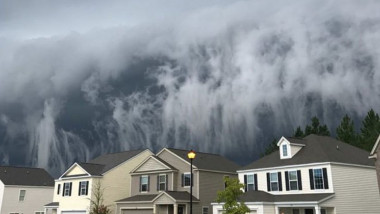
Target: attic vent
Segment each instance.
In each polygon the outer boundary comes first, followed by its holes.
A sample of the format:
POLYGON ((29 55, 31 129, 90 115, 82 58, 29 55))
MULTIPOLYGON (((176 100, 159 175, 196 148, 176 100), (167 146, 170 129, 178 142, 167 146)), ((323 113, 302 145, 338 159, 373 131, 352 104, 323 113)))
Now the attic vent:
POLYGON ((336 149, 339 150, 339 146, 337 144, 336 149))

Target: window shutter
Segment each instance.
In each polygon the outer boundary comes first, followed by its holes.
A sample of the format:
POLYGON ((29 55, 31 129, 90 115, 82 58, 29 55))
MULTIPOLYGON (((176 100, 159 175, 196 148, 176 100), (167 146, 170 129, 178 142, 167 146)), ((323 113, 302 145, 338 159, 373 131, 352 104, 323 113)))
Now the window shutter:
POLYGON ((147 190, 149 193, 150 189, 150 176, 148 176, 148 181, 147 190))
POLYGON ((278 179, 279 187, 279 191, 282 191, 282 181, 281 172, 278 172, 278 179))
POLYGON ((81 183, 83 182, 79 182, 79 186, 78 190, 79 188, 78 192, 78 196, 82 195, 81 194, 81 183))
POLYGON ((301 171, 299 170, 297 170, 297 176, 298 186, 298 190, 302 190, 302 184, 301 171))
POLYGON ((247 176, 245 173, 244 178, 244 191, 247 192, 248 191, 247 182, 247 176))
POLYGON ((64 183, 63 186, 62 196, 64 196, 65 189, 66 183, 64 183))
POLYGON ((314 180, 313 173, 313 169, 309 169, 309 173, 310 185, 311 190, 314 190, 314 180))
POLYGON ((58 184, 57 191, 57 195, 61 194, 60 193, 60 190, 61 184, 58 184))
POLYGON ((86 184, 86 192, 85 190, 86 194, 87 195, 88 195, 88 191, 89 181, 87 181, 86 184))
POLYGON ((270 175, 271 174, 267 173, 267 190, 268 192, 271 191, 270 184, 270 175))
POLYGON ((257 176, 257 174, 254 174, 254 190, 257 191, 258 189, 257 176))
POLYGON ((69 185, 69 196, 71 196, 72 188, 72 182, 70 182, 69 185))
POLYGON ((321 169, 323 170, 323 175, 324 183, 324 187, 325 189, 329 189, 328 180, 327 169, 325 168, 321 169))
POLYGON ((159 175, 157 175, 157 191, 161 190, 160 189, 159 179, 159 175))
POLYGON ((142 192, 142 187, 141 189, 142 181, 142 176, 140 176, 140 180, 139 184, 140 182, 139 187, 139 192, 142 192))
POLYGON ((165 177, 166 177, 165 181, 166 181, 165 189, 167 192, 168 188, 168 175, 166 173, 165 177))
POLYGON ((288 171, 285 171, 285 179, 286 187, 286 191, 289 191, 289 176, 288 178, 289 174, 288 176, 288 171))
POLYGON ((184 187, 184 174, 181 174, 181 186, 184 187))

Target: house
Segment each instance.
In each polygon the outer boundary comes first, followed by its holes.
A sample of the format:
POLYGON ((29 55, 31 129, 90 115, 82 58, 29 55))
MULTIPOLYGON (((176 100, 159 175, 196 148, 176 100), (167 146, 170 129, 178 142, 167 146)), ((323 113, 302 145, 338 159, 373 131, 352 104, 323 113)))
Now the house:
POLYGON ((377 177, 379 192, 380 194, 380 134, 376 141, 374 146, 370 154, 370 158, 375 160, 375 164, 377 173, 377 177))
POLYGON ((55 185, 53 202, 45 205, 46 214, 52 213, 55 214, 88 214, 90 210, 91 200, 95 199, 94 195, 98 193, 102 194, 104 199, 103 204, 109 207, 113 213, 114 209, 114 201, 124 197, 130 196, 131 188, 131 175, 128 173, 145 159, 154 153, 149 150, 135 150, 133 151, 128 151, 103 155, 96 158, 85 163, 75 163, 66 170, 59 178, 55 180, 55 185), (96 188, 100 186, 101 192, 96 192, 96 188))
POLYGON ((44 169, 24 167, 0 166, 0 214, 44 214, 44 205, 50 201, 53 195, 54 184, 54 180, 44 169))
MULTIPOLYGON (((245 184, 244 194, 239 198, 251 209, 251 213, 264 214, 355 214, 359 213, 374 214, 380 212, 380 200, 377 189, 373 188, 376 183, 376 173, 373 160, 368 159, 368 152, 326 136, 310 135, 302 139, 282 137, 278 142, 279 151, 274 152, 238 170, 239 180, 245 184)), ((222 204, 213 203, 213 213, 222 213, 222 204)))
MULTIPOLYGON (((134 169, 131 172, 132 179, 131 182, 131 197, 129 197, 116 201, 117 209, 117 214, 163 214, 182 214, 189 213, 190 201, 190 187, 191 181, 190 162, 187 156, 188 151, 184 150, 164 148, 155 155, 149 157, 134 169)), ((192 194, 193 213, 204 214, 208 214, 212 213, 210 202, 215 201, 218 190, 223 190, 225 186, 224 180, 224 176, 237 177, 236 171, 239 166, 227 159, 219 155, 199 152, 193 161, 193 189, 192 194)))

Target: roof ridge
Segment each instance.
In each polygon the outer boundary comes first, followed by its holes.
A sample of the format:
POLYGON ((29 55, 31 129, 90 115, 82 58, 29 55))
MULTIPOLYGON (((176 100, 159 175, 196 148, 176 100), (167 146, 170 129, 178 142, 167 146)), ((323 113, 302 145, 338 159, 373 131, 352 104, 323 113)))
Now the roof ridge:
MULTIPOLYGON (((213 153, 205 152, 196 151, 192 150, 197 154, 200 154, 198 153, 212 155, 220 156, 224 157, 222 155, 213 153)), ((183 149, 169 148, 167 147, 166 149, 170 150, 174 150, 185 151, 189 152, 190 150, 183 149)))
POLYGON ((19 166, 9 166, 11 165, 5 166, 1 165, 0 167, 16 168, 33 169, 38 169, 46 171, 44 168, 37 167, 33 167, 19 166))

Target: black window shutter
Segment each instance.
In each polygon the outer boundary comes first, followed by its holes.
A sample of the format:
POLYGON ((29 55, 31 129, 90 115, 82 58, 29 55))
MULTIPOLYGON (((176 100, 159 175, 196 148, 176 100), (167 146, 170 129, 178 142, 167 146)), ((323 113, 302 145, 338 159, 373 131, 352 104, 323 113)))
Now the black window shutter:
POLYGON ((268 192, 271 191, 270 184, 270 175, 271 174, 267 173, 267 190, 268 192))
POLYGON ((248 191, 247 182, 247 176, 245 173, 244 178, 244 189, 246 193, 248 191))
POLYGON ((325 189, 329 189, 328 181, 327 170, 326 168, 321 169, 323 170, 323 175, 324 183, 324 187, 325 189))
POLYGON ((279 191, 282 191, 282 181, 281 172, 278 172, 278 179, 279 187, 279 191))
POLYGON ((79 182, 78 195, 79 197, 81 194, 81 183, 83 182, 79 182))
POLYGON ((297 170, 297 177, 298 181, 297 179, 298 183, 298 190, 302 190, 302 182, 301 171, 299 170, 297 170))
POLYGON ((184 174, 181 174, 181 186, 184 187, 184 174))
POLYGON ((71 196, 72 188, 72 182, 70 182, 69 185, 69 196, 71 196))
POLYGON ((159 179, 159 175, 157 175, 157 191, 161 190, 160 189, 159 179))
POLYGON ((289 191, 289 182, 288 171, 285 171, 285 179, 286 187, 286 191, 289 191))
POLYGON ((60 190, 61 184, 58 184, 57 191, 57 195, 61 194, 60 193, 60 190))
POLYGON ((149 193, 150 187, 150 176, 148 176, 148 181, 147 190, 149 193))
POLYGON ((257 174, 254 174, 254 190, 257 191, 258 189, 257 176, 257 174))
POLYGON ((88 195, 88 191, 89 181, 86 181, 86 192, 85 190, 86 194, 87 195, 88 195))
POLYGON ((66 184, 65 182, 63 185, 62 197, 63 195, 64 197, 65 190, 66 186, 65 188, 66 184))
POLYGON ((313 169, 309 169, 309 174, 310 182, 310 186, 311 190, 314 190, 314 180, 313 173, 313 169))
POLYGON ((167 192, 168 188, 168 175, 166 173, 165 177, 166 177, 165 181, 166 181, 165 189, 167 192))
POLYGON ((142 192, 142 187, 141 189, 142 185, 141 187, 142 181, 142 176, 140 176, 139 188, 139 192, 142 192))

